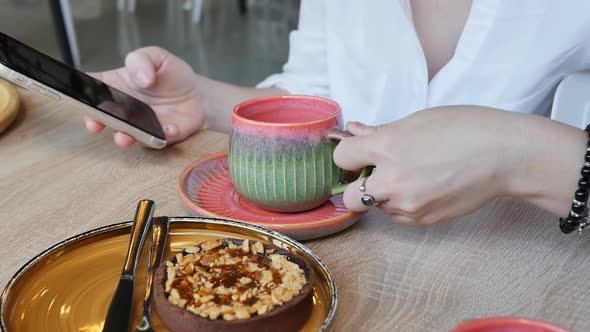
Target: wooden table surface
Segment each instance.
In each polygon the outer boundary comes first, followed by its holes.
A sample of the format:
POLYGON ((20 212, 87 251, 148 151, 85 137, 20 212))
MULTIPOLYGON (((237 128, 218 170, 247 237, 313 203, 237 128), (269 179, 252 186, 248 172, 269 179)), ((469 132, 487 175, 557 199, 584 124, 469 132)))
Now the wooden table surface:
MULTIPOLYGON (((354 226, 337 234, 304 243, 323 259, 336 279, 340 300, 334 326, 334 331, 447 331, 462 320, 500 315, 519 316, 546 320, 580 331, 590 331, 590 289, 589 236, 563 235, 559 230, 556 217, 527 204, 506 198, 492 203, 472 215, 447 224, 428 227, 411 227, 395 224, 386 216, 374 211, 367 214, 354 226)), ((19 89, 23 102, 21 113, 14 125, 0 137, 0 284, 4 285, 23 263, 53 244, 76 234, 101 226, 132 219, 136 202, 145 197, 157 201, 157 215, 184 216, 194 215, 183 204, 177 192, 177 180, 182 170, 192 161, 227 148, 228 136, 213 132, 202 132, 184 142, 159 151, 141 148, 121 149, 113 144, 110 131, 94 136, 85 130, 80 113, 66 109, 44 97, 19 89)))

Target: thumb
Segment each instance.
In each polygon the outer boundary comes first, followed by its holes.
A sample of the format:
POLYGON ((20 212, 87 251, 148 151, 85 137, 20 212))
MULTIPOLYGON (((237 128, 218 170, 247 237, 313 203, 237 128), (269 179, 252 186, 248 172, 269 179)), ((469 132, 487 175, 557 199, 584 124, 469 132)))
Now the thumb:
POLYGON ((134 83, 141 88, 150 88, 156 83, 156 73, 166 60, 168 56, 168 52, 158 47, 146 47, 133 51, 126 56, 125 65, 134 83))
POLYGON ((373 134, 377 132, 378 127, 374 126, 369 126, 359 122, 353 121, 347 123, 346 127, 347 129, 352 135, 357 136, 365 136, 373 134))
POLYGON ((353 136, 342 140, 338 143, 333 156, 335 164, 341 168, 347 170, 357 170, 370 165, 374 165, 373 154, 372 155, 373 140, 369 136, 377 133, 379 126, 368 126, 359 122, 352 121, 347 123, 346 128, 353 136))
POLYGON ((375 165, 373 158, 375 157, 374 148, 374 142, 370 136, 353 136, 341 140, 337 145, 334 151, 333 156, 334 163, 339 167, 345 170, 355 171, 367 166, 375 165))

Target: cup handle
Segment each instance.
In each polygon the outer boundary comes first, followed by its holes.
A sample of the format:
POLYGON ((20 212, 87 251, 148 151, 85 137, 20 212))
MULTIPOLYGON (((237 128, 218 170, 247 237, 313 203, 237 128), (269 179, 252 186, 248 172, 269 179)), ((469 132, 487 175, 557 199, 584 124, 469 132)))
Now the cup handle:
MULTIPOLYGON (((345 138, 351 137, 353 136, 350 132, 336 128, 331 128, 326 135, 326 138, 333 140, 339 141, 345 138)), ((343 193, 346 189, 350 183, 338 183, 332 189, 330 194, 334 195, 343 193)), ((370 175, 374 167, 372 166, 365 166, 360 172, 360 174, 357 180, 370 175)))

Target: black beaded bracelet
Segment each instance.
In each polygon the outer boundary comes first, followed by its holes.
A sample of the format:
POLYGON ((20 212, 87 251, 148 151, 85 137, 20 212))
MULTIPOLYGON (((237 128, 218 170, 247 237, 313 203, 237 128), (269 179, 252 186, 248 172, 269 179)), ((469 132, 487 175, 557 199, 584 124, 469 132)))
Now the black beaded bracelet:
POLYGON ((586 207, 589 195, 590 183, 590 123, 585 129, 589 136, 585 157, 584 164, 581 170, 581 177, 578 183, 578 188, 575 193, 573 201, 569 215, 565 218, 559 218, 561 232, 568 234, 577 229, 580 234, 588 224, 588 217, 585 215, 586 207))

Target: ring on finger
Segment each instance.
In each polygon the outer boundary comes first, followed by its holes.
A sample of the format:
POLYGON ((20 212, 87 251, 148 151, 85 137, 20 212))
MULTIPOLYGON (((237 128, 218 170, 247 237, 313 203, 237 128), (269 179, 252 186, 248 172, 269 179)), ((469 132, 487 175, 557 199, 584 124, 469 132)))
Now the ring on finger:
POLYGON ((363 192, 364 193, 361 197, 361 203, 364 205, 369 207, 375 204, 375 198, 372 196, 366 193, 366 182, 368 178, 368 176, 363 178, 359 187, 359 191, 363 192))
POLYGON ((359 187, 359 189, 361 192, 365 192, 366 190, 366 182, 368 178, 368 176, 364 177, 363 178, 361 184, 359 187))
POLYGON ((375 204, 375 198, 372 196, 368 194, 363 194, 361 197, 361 203, 364 205, 369 207, 375 204))

